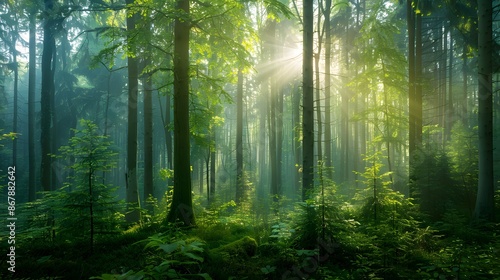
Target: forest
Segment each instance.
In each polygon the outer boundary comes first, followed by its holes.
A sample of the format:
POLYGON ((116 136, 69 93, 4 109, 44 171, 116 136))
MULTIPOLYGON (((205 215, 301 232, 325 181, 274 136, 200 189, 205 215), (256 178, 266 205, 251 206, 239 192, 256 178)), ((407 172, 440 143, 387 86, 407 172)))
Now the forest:
POLYGON ((224 279, 500 279, 500 1, 496 0, 144 0, 1 0, 0 5, 0 190, 1 250, 0 279, 224 279))

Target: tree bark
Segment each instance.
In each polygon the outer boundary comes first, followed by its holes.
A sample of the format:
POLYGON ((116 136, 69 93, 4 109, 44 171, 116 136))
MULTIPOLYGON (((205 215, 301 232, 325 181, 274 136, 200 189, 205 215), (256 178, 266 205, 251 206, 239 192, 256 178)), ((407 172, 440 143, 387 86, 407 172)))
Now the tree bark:
POLYGON ((52 173, 51 169, 52 161, 51 153, 53 152, 51 149, 52 137, 51 132, 53 107, 52 109, 51 98, 54 93, 54 82, 53 61, 55 53, 55 45, 54 30, 56 25, 55 21, 51 16, 54 12, 54 5, 53 0, 45 0, 45 9, 47 16, 44 25, 44 34, 42 58, 41 73, 42 77, 41 94, 41 172, 41 186, 44 191, 48 191, 52 190, 52 173))
MULTIPOLYGON (((127 175, 126 194, 127 210, 126 219, 128 223, 138 222, 140 219, 140 213, 138 210, 139 204, 139 199, 137 181, 137 110, 138 80, 138 62, 136 57, 130 56, 128 58, 128 108, 127 153, 127 175)), ((133 16, 127 17, 127 24, 129 51, 135 54, 136 50, 132 41, 132 33, 135 32, 136 16, 135 13, 133 16)), ((135 0, 126 0, 127 5, 133 4, 135 0)))
POLYGON ((485 220, 492 222, 494 221, 494 191, 493 168, 493 115, 492 68, 492 57, 493 49, 492 26, 492 1, 486 1, 478 0, 478 98, 478 124, 479 146, 479 163, 478 167, 479 171, 478 191, 474 216, 476 221, 485 220))
POLYGON ((189 16, 189 0, 178 0, 176 3, 176 9, 183 14, 176 16, 174 28, 174 131, 174 192, 170 210, 167 217, 167 221, 173 223, 179 221, 188 226, 195 224, 195 219, 192 207, 190 167, 190 136, 189 113, 189 36, 191 23, 185 18, 189 16))
POLYGON ((330 22, 331 6, 331 0, 325 0, 325 8, 324 13, 325 23, 325 85, 325 120, 324 124, 325 136, 324 134, 325 142, 325 170, 326 175, 329 179, 333 179, 332 162, 332 151, 331 116, 331 50, 331 26, 330 22))
POLYGON ((237 183, 236 190, 236 196, 235 200, 237 204, 244 200, 244 189, 243 166, 243 76, 241 66, 238 70, 237 90, 236 99, 237 114, 236 135, 236 179, 237 183))
POLYGON ((29 79, 28 84, 28 148, 29 158, 28 162, 29 174, 29 187, 28 201, 33 202, 36 198, 36 193, 37 189, 36 187, 35 146, 35 109, 36 63, 36 12, 32 10, 30 14, 29 27, 29 71, 28 75, 29 79))
POLYGON ((314 119, 313 114, 314 110, 313 85, 313 0, 305 0, 303 4, 303 162, 302 171, 303 175, 302 186, 302 200, 306 200, 309 196, 309 192, 313 189, 314 183, 314 119))
MULTIPOLYGON (((154 196, 153 175, 153 129, 152 94, 152 77, 148 74, 144 82, 144 144, 144 202, 151 196, 155 197, 154 196)), ((148 206, 149 210, 152 211, 152 207, 148 206)))

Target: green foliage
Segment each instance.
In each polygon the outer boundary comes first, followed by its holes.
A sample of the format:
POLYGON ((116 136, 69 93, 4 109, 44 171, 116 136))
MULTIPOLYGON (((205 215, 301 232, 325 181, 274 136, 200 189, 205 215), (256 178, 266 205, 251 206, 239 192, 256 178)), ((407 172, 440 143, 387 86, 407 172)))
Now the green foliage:
POLYGON ((138 243, 145 243, 144 250, 150 253, 151 257, 149 263, 143 269, 136 271, 130 270, 122 274, 103 274, 100 276, 90 278, 93 279, 109 280, 132 279, 190 279, 195 278, 208 280, 212 279, 207 273, 190 273, 191 270, 200 269, 200 264, 204 261, 203 252, 204 243, 197 240, 180 239, 172 240, 173 236, 169 234, 156 234, 138 243))
POLYGON ((411 171, 412 177, 410 184, 410 190, 411 196, 415 198, 420 207, 420 211, 429 217, 430 221, 437 221, 443 218, 443 216, 456 201, 454 193, 456 190, 456 184, 452 177, 450 166, 450 160, 447 154, 432 148, 430 145, 425 148, 426 152, 420 152, 416 158, 418 159, 415 164, 413 170, 411 171))
POLYGON ((450 159, 451 171, 451 177, 456 182, 456 186, 452 190, 452 198, 458 209, 465 209, 464 214, 471 215, 475 205, 475 199, 478 183, 478 160, 477 127, 471 129, 467 128, 460 122, 456 122, 452 128, 451 139, 447 149, 447 153, 450 159))
POLYGON ((118 233, 121 229, 123 204, 116 200, 114 193, 116 189, 105 184, 104 173, 116 164, 113 159, 117 154, 110 149, 111 144, 106 137, 98 134, 97 126, 90 121, 80 120, 81 130, 74 129, 75 136, 70 139, 69 145, 60 148, 61 155, 56 156, 67 161, 72 175, 68 177, 62 188, 55 191, 43 193, 43 197, 35 201, 26 204, 25 209, 27 215, 26 222, 29 227, 28 238, 41 239, 50 239, 56 236, 62 239, 77 241, 90 238, 92 243, 94 235, 118 233))
POLYGON ((413 204, 410 200, 404 198, 404 195, 391 189, 392 183, 391 172, 382 172, 383 168, 383 164, 381 163, 382 151, 375 151, 372 155, 366 156, 365 161, 366 163, 365 172, 359 174, 364 180, 360 181, 365 185, 365 188, 361 190, 355 195, 354 200, 363 203, 360 212, 360 221, 374 222, 391 220, 400 214, 408 213, 408 211, 412 208, 413 204))

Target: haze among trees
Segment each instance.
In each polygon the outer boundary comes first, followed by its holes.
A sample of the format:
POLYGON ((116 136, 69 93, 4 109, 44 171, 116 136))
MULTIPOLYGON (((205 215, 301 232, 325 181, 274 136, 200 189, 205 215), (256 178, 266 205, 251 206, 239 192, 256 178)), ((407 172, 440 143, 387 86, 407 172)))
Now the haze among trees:
POLYGON ((15 217, 15 231, 4 226, 0 236, 0 247, 6 254, 0 269, 0 279, 498 279, 500 272, 500 163, 500 38, 500 1, 326 0, 307 1, 269 0, 230 1, 226 0, 83 0, 5 1, 0 3, 0 211, 6 226, 15 217))

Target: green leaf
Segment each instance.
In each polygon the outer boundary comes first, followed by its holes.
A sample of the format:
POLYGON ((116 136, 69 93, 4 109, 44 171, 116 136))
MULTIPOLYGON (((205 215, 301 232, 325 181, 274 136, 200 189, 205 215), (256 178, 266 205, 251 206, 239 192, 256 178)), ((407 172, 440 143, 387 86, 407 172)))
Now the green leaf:
POLYGON ((175 243, 171 243, 173 244, 162 244, 157 247, 161 249, 168 254, 172 253, 173 252, 178 248, 179 244, 175 243))
POLYGON ((268 266, 261 268, 261 270, 264 274, 268 274, 274 272, 276 268, 275 266, 266 265, 268 266))
POLYGON ((191 258, 196 260, 200 262, 203 262, 204 259, 201 257, 197 256, 192 253, 188 252, 185 252, 184 255, 191 258))

